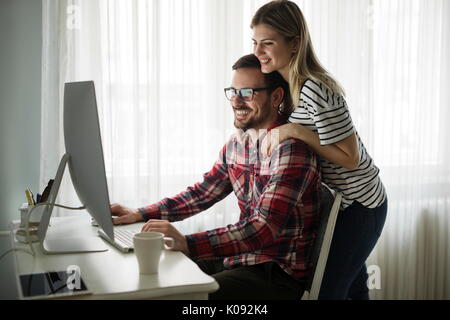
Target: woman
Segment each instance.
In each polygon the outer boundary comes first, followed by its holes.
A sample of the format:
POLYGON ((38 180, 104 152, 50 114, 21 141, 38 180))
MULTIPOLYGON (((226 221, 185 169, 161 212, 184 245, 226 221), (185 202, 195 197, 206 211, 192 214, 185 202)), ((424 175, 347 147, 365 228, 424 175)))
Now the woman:
MULTIPOLYGON (((321 157, 322 179, 329 187, 342 193, 343 199, 337 221, 319 298, 324 299, 369 299, 368 290, 366 283, 368 277, 365 262, 373 249, 381 233, 387 213, 387 198, 384 187, 378 175, 379 170, 367 152, 353 125, 344 97, 344 92, 338 83, 321 65, 314 52, 306 22, 300 9, 294 2, 281 0, 268 3, 258 10, 252 20, 254 53, 260 60, 264 74, 277 70, 289 84, 294 106, 289 123, 279 129, 279 142, 291 137, 303 140, 321 157)), ((269 153, 277 146, 268 135, 265 141, 266 152, 269 153)))

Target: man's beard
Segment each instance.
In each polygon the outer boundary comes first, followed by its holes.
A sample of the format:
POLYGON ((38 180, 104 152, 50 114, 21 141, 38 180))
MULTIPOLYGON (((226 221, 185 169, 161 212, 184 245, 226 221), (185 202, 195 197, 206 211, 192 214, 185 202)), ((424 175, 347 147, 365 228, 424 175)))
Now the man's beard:
MULTIPOLYGON (((234 124, 235 128, 244 130, 245 131, 252 128, 256 127, 260 124, 265 121, 268 116, 269 118, 270 112, 270 102, 266 102, 257 119, 252 116, 244 123, 236 119, 234 119, 234 124)), ((243 108, 238 110, 243 110, 248 109, 253 111, 252 109, 247 108, 243 108)))
POLYGON ((243 129, 241 130, 245 131, 251 128, 255 125, 255 119, 250 119, 246 122, 244 123, 236 119, 235 118, 234 123, 235 128, 239 129, 243 129))

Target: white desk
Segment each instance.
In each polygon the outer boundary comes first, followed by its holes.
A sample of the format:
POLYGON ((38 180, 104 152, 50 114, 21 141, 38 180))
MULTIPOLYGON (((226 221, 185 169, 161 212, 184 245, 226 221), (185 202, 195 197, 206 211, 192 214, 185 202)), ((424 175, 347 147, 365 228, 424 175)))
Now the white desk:
MULTIPOLYGON (((139 275, 137 260, 134 253, 122 253, 108 244, 109 250, 105 252, 72 254, 48 255, 43 255, 37 244, 34 243, 36 257, 20 251, 15 251, 15 262, 16 278, 20 274, 26 274, 53 271, 65 271, 69 265, 77 265, 80 269, 82 278, 92 294, 70 297, 74 299, 185 299, 207 299, 209 293, 218 289, 218 284, 213 278, 202 272, 194 262, 180 252, 165 250, 161 257, 159 269, 159 273, 154 275, 139 275)), ((90 215, 53 218, 47 233, 47 239, 56 238, 70 235, 97 234, 98 228, 90 226, 90 215)), ((136 229, 140 230, 142 223, 124 226, 119 228, 136 229)), ((29 248, 27 244, 23 244, 12 239, 13 247, 29 248)))

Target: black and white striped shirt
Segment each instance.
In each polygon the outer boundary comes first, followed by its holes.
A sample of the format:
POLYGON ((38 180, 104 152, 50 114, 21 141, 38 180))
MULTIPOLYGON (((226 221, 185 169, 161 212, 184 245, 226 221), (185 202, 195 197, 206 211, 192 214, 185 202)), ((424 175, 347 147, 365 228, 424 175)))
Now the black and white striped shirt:
POLYGON ((318 134, 320 139, 321 145, 329 145, 343 140, 355 133, 357 138, 360 155, 360 162, 359 167, 355 170, 349 170, 343 167, 323 159, 321 159, 321 163, 322 181, 331 188, 340 192, 343 196, 341 207, 342 210, 346 208, 356 200, 367 208, 374 208, 379 206, 386 200, 386 192, 379 176, 379 170, 366 150, 362 142, 353 125, 347 105, 343 96, 334 93, 321 83, 315 80, 307 79, 301 89, 299 106, 294 111, 289 118, 289 122, 301 124, 318 134))

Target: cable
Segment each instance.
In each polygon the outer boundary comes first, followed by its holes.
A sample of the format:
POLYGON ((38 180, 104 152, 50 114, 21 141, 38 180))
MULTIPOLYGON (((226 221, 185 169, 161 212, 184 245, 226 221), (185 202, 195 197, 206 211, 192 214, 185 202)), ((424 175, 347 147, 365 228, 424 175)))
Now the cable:
POLYGON ((87 208, 85 206, 77 207, 71 207, 63 205, 58 204, 54 204, 54 206, 66 209, 73 210, 83 210, 87 208))
POLYGON ((11 252, 18 251, 22 251, 26 253, 31 254, 30 251, 27 250, 23 248, 12 248, 14 249, 10 249, 5 252, 0 256, 0 260, 9 253, 11 252))
POLYGON ((31 216, 33 212, 36 208, 41 206, 48 205, 54 206, 70 210, 82 210, 86 208, 85 206, 77 207, 71 207, 63 205, 53 203, 49 202, 43 202, 35 205, 28 211, 25 225, 26 235, 27 244, 29 245, 30 249, 31 250, 29 250, 22 248, 14 248, 10 249, 3 253, 0 257, 0 262, 8 253, 16 251, 22 251, 26 253, 31 254, 34 258, 35 256, 35 252, 32 243, 30 235, 29 226, 29 221, 31 216))

